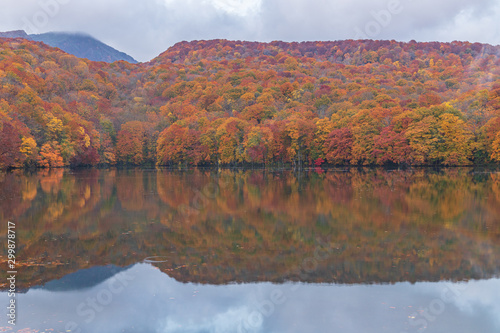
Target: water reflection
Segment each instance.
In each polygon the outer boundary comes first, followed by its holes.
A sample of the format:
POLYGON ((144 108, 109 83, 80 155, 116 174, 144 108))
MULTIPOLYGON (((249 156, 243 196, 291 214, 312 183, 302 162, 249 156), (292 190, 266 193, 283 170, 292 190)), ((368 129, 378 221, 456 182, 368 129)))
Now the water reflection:
POLYGON ((123 268, 153 256, 163 256, 169 265, 157 265, 165 273, 179 281, 216 284, 259 281, 278 282, 290 281, 340 283, 383 283, 452 280, 456 281, 499 276, 500 259, 500 174, 493 172, 479 173, 469 169, 395 171, 350 169, 300 173, 286 172, 211 170, 87 170, 73 171, 61 169, 30 174, 16 173, 2 174, 0 180, 0 220, 16 221, 23 269, 18 286, 25 290, 82 269, 112 264, 123 268))
POLYGON ((56 291, 45 289, 33 289, 20 296, 19 303, 26 305, 20 308, 20 327, 41 330, 52 329, 56 332, 150 332, 176 333, 231 332, 277 333, 282 332, 341 332, 348 333, 415 332, 494 333, 500 330, 500 280, 496 279, 455 283, 440 282, 398 283, 394 285, 328 285, 293 283, 276 284, 264 283, 217 285, 184 284, 177 281, 149 264, 135 264, 92 287, 80 290, 56 291))

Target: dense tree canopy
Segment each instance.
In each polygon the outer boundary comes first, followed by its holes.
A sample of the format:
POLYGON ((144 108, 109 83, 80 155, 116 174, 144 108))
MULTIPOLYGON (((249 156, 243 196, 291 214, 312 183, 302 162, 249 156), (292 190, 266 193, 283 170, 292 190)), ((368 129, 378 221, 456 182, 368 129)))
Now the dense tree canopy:
POLYGON ((500 157, 500 47, 469 42, 429 43, 382 41, 353 41, 286 43, 282 42, 263 43, 219 40, 178 43, 149 63, 133 64, 121 61, 110 64, 80 59, 40 43, 19 39, 0 39, 0 168, 31 166, 47 167, 113 164, 152 165, 267 164, 286 163, 296 166, 331 164, 372 165, 397 164, 424 165, 458 165, 499 163, 500 157))

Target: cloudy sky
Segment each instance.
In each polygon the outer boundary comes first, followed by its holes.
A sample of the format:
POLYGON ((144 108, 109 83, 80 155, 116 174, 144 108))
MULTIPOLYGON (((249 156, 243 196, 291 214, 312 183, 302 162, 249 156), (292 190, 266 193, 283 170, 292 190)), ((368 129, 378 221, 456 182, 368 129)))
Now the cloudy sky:
POLYGON ((49 31, 79 31, 87 33, 141 61, 150 60, 178 41, 222 38, 237 40, 264 41, 282 40, 287 41, 356 39, 362 38, 428 41, 442 41, 465 40, 500 45, 500 0, 356 0, 139 0, 0 0, 0 31, 23 29, 30 33, 41 33, 49 31))
MULTIPOLYGON (((498 333, 500 328, 500 279, 481 280, 464 283, 434 282, 401 283, 381 285, 290 284, 254 283, 219 285, 208 285, 178 282, 150 264, 137 264, 127 270, 122 270, 114 276, 92 287, 66 290, 48 290, 42 287, 18 295, 19 307, 16 329, 30 328, 44 332, 48 327, 60 332, 68 330, 75 332, 120 332, 209 333, 244 332, 250 333, 277 332, 342 332, 349 333, 412 332, 439 333, 443 332, 464 333, 476 332, 487 333, 498 333)), ((0 306, 5 308, 8 301, 7 292, 0 292, 0 306)), ((77 279, 83 276, 78 274, 71 277, 77 279)))

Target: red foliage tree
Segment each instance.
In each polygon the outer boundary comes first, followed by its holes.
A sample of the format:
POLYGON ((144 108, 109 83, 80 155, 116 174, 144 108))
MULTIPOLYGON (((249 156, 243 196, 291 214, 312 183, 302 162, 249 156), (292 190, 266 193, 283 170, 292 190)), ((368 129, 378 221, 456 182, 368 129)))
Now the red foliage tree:
POLYGON ((351 132, 349 128, 340 128, 332 131, 329 135, 325 143, 326 148, 325 155, 328 162, 332 164, 337 164, 341 165, 350 164, 352 147, 353 143, 353 137, 351 132))
POLYGON ((19 132, 13 125, 8 122, 4 122, 3 124, 0 124, 1 128, 0 133, 0 169, 4 168, 21 167, 24 161, 25 157, 20 151, 22 143, 19 132))

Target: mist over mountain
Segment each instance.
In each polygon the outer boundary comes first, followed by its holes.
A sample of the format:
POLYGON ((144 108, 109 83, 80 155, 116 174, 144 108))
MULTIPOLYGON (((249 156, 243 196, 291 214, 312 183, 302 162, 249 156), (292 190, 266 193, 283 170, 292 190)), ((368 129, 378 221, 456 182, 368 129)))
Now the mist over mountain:
POLYGON ((64 51, 80 58, 85 58, 94 61, 101 61, 111 63, 116 61, 123 60, 132 63, 137 63, 137 61, 126 53, 119 51, 105 44, 89 35, 81 33, 55 32, 51 32, 40 34, 36 34, 28 35, 24 30, 15 30, 17 31, 0 32, 0 37, 7 38, 22 38, 30 40, 42 42, 50 46, 59 48, 64 51))

